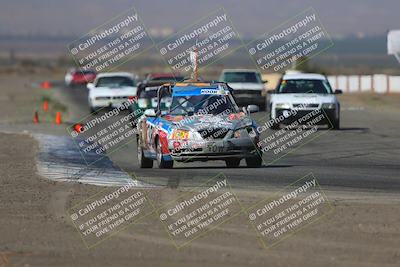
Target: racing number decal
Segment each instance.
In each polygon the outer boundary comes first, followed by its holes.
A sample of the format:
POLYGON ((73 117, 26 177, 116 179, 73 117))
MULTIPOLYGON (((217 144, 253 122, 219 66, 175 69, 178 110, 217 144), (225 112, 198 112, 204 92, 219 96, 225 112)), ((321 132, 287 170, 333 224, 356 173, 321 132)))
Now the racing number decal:
POLYGON ((215 146, 217 145, 214 143, 210 144, 207 144, 207 148, 209 152, 216 153, 224 152, 223 151, 223 147, 219 146, 215 146))

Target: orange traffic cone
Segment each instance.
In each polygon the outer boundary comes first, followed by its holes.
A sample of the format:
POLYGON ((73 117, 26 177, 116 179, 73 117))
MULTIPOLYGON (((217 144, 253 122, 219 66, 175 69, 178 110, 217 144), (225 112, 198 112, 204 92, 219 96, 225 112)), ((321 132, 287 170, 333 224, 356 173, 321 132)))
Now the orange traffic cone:
POLYGON ((43 105, 43 109, 46 113, 48 111, 49 105, 47 100, 44 100, 43 105))
POLYGON ((33 119, 33 123, 39 123, 39 118, 38 113, 39 112, 35 111, 33 119))
POLYGON ((60 124, 62 123, 61 114, 62 113, 58 111, 57 113, 56 111, 56 114, 55 123, 59 125, 60 124))
POLYGON ((49 81, 45 81, 41 83, 41 87, 44 89, 50 89, 51 87, 51 83, 49 81))
POLYGON ((73 126, 73 127, 75 131, 75 132, 79 133, 83 132, 84 129, 82 124, 78 123, 73 126))

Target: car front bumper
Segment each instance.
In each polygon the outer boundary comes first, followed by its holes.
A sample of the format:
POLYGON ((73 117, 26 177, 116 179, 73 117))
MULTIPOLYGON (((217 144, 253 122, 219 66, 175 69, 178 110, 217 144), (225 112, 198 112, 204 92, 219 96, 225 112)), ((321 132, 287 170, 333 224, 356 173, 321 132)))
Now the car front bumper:
POLYGON ((122 106, 128 100, 127 96, 126 98, 111 98, 111 97, 107 99, 92 99, 91 101, 91 105, 93 108, 97 108, 108 107, 114 108, 122 106))
POLYGON ((246 106, 251 104, 256 105, 260 107, 264 107, 266 104, 266 100, 264 96, 262 96, 262 91, 254 90, 234 90, 233 92, 236 102, 238 106, 246 106))
POLYGON ((329 124, 333 121, 337 119, 336 113, 336 109, 318 109, 300 110, 296 110, 295 114, 292 109, 275 109, 275 118, 283 118, 285 119, 279 121, 280 123, 285 124, 290 124, 297 121, 301 124, 306 124, 311 121, 318 116, 322 116, 322 119, 313 122, 316 125, 329 124), (307 120, 303 120, 301 119, 306 118, 306 116, 311 114, 313 112, 317 113, 315 115, 311 116, 311 118, 307 120), (288 117, 287 114, 291 114, 288 117))
POLYGON ((178 161, 196 161, 219 160, 223 160, 231 158, 250 158, 254 157, 259 156, 261 152, 257 149, 256 144, 251 139, 247 138, 229 138, 231 139, 226 139, 207 141, 202 141, 198 142, 188 141, 187 143, 180 146, 174 146, 174 142, 178 140, 170 141, 169 145, 170 153, 172 159, 178 161))

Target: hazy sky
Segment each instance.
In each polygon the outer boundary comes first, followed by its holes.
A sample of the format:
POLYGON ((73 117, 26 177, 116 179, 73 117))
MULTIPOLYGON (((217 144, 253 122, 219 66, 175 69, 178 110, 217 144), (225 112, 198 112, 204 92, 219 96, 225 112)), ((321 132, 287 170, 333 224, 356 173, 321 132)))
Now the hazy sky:
POLYGON ((328 32, 333 36, 363 33, 370 35, 385 35, 388 29, 400 29, 400 20, 399 16, 400 6, 400 0, 276 0, 186 0, 138 0, 134 1, 124 0, 0 0, 0 34, 8 33, 27 34, 68 34, 81 35, 114 17, 128 8, 134 6, 148 28, 169 27, 178 30, 206 15, 217 8, 223 6, 232 18, 238 31, 244 35, 259 35, 266 32, 309 7, 313 7, 317 12, 328 32))

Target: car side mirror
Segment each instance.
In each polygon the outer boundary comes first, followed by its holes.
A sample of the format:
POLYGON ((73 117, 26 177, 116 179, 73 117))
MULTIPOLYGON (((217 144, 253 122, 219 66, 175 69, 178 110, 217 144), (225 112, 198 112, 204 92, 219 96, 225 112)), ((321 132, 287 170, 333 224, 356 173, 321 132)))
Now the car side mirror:
POLYGON ((145 109, 144 115, 147 117, 156 117, 156 113, 154 109, 147 109, 146 111, 145 109))
POLYGON ((248 105, 246 109, 248 113, 254 113, 259 111, 259 107, 256 105, 248 105))
POLYGON ((337 88, 334 92, 334 94, 341 94, 344 92, 342 90, 338 89, 337 88))
POLYGON ((277 92, 274 90, 269 90, 268 89, 267 94, 274 94, 277 92))
POLYGON ((90 90, 94 88, 95 87, 93 83, 87 83, 87 87, 86 85, 87 89, 89 89, 90 90))

